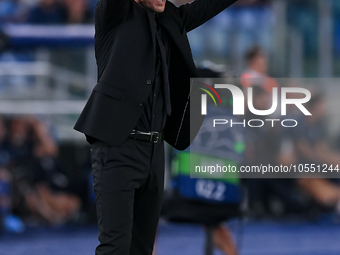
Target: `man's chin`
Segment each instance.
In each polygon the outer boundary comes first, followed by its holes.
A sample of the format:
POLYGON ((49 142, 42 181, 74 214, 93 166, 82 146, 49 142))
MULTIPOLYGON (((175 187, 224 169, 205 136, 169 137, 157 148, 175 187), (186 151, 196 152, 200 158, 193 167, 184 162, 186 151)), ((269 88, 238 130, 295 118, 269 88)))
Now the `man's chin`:
POLYGON ((161 13, 164 12, 165 6, 163 7, 157 7, 153 8, 153 11, 157 13, 161 13))
POLYGON ((153 8, 152 8, 154 12, 159 13, 163 12, 165 8, 165 6, 166 0, 158 1, 160 0, 154 0, 153 3, 153 8))

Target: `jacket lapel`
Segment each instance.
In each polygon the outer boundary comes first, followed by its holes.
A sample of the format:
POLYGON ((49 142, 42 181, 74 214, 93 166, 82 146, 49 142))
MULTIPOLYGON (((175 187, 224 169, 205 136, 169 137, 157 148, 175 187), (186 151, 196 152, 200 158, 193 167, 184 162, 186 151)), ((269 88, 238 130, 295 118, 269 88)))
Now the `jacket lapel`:
POLYGON ((153 49, 154 63, 156 62, 156 33, 156 24, 154 15, 156 15, 153 12, 146 10, 146 12, 148 16, 150 27, 152 39, 153 44, 152 47, 153 49))

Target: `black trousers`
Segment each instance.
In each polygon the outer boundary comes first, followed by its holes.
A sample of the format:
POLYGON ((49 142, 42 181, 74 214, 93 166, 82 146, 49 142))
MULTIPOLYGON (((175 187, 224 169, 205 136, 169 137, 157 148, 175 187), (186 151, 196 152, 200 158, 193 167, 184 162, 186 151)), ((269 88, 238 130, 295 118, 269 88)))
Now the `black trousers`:
POLYGON ((99 244, 96 249, 96 255, 151 255, 152 253, 160 212, 164 186, 164 143, 160 142, 156 144, 135 140, 129 137, 123 144, 117 147, 112 147, 101 141, 97 141, 92 144, 91 149, 92 172, 94 180, 94 189, 96 197, 96 202, 99 232, 99 244))

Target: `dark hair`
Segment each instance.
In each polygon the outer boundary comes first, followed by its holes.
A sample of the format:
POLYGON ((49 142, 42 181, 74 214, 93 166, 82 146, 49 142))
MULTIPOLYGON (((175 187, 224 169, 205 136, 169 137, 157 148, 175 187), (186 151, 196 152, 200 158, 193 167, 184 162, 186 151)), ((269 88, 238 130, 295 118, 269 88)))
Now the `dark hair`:
POLYGON ((248 64, 255 58, 261 54, 263 53, 263 48, 261 46, 255 45, 248 49, 248 50, 245 55, 245 60, 246 60, 248 64))

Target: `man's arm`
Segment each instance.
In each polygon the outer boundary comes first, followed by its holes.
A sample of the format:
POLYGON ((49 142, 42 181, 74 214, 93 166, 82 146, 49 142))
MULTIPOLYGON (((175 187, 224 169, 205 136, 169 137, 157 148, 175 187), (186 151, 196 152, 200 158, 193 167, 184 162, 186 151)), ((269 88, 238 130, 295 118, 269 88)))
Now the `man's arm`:
POLYGON ((129 1, 132 1, 130 0, 99 0, 96 6, 96 23, 98 27, 98 28, 103 29, 107 27, 108 26, 113 26, 119 22, 125 14, 128 8, 129 1))
POLYGON ((238 0, 196 0, 196 1, 183 5, 179 7, 179 12, 186 30, 188 32, 196 28, 215 16, 222 11, 237 1, 238 0))

